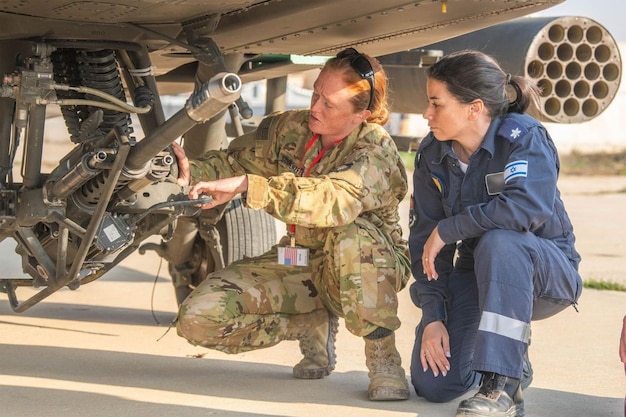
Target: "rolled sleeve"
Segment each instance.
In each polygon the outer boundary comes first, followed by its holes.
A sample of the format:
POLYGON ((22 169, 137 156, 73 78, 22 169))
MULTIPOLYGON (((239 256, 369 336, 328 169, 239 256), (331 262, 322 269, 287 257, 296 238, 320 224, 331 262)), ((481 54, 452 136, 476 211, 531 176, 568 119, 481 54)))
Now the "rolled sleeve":
POLYGON ((248 189, 246 195, 246 207, 254 209, 262 209, 266 207, 269 201, 268 194, 269 185, 267 179, 263 177, 251 174, 247 174, 248 184, 248 189))

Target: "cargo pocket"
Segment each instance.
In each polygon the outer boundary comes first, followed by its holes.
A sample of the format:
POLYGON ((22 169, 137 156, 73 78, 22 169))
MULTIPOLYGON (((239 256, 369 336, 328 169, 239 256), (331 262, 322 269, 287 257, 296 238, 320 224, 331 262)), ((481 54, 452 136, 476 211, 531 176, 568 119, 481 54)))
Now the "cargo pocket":
POLYGON ((570 306, 576 307, 576 303, 582 292, 582 280, 579 274, 569 263, 563 262, 561 267, 549 269, 547 267, 541 276, 539 282, 535 282, 535 297, 532 320, 537 320, 544 319, 552 316, 570 306))
POLYGON ((395 257, 386 246, 380 245, 373 245, 361 248, 361 273, 362 303, 365 308, 374 308, 386 304, 388 299, 396 299, 396 293, 402 286, 402 281, 398 275, 395 266, 395 257))

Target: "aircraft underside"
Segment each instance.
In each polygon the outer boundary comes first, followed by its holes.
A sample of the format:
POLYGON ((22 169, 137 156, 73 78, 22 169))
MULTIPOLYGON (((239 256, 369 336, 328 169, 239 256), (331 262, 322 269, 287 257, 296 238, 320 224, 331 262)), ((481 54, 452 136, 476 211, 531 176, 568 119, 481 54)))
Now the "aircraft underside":
POLYGON ((494 52, 512 71, 535 77, 545 90, 542 115, 568 124, 596 117, 611 101, 621 78, 621 59, 611 35, 595 22, 558 20, 520 26, 530 36, 488 43, 471 32, 549 7, 560 1, 461 0, 437 1, 326 1, 274 0, 251 2, 194 1, 160 2, 112 1, 108 2, 56 0, 40 1, 4 0, 0 6, 0 69, 4 77, 0 92, 0 240, 13 239, 26 278, 0 275, 0 282, 16 312, 23 312, 65 286, 74 289, 98 279, 136 250, 155 250, 167 261, 179 302, 208 274, 241 257, 258 255, 276 242, 274 220, 266 214, 246 210, 238 199, 224 209, 199 213, 194 202, 186 199, 186 189, 176 184, 177 164, 169 145, 183 136, 190 158, 227 145, 227 121, 234 134, 242 133, 241 119, 250 117, 241 89, 242 83, 262 79, 282 80, 290 73, 317 67, 341 49, 352 46, 381 58, 391 77, 398 112, 420 112, 424 66, 444 50, 470 46, 494 52), (66 143, 68 151, 51 169, 41 164, 50 145, 46 135, 51 113, 60 112, 67 130, 54 140, 66 143), (190 92, 184 107, 166 119, 160 98, 163 94, 190 92), (22 300, 19 288, 34 287, 38 291, 22 300), (464 37, 442 43, 437 42, 460 35, 464 37))

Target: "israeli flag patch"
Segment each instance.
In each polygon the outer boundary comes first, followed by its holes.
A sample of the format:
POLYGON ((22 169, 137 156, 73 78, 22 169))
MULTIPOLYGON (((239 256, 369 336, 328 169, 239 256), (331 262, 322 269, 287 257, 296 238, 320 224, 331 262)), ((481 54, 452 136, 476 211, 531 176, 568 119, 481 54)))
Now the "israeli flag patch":
POLYGON ((527 177, 528 169, 528 161, 524 160, 520 160, 509 163, 505 166, 504 175, 504 183, 507 184, 511 180, 515 178, 523 177, 527 177))

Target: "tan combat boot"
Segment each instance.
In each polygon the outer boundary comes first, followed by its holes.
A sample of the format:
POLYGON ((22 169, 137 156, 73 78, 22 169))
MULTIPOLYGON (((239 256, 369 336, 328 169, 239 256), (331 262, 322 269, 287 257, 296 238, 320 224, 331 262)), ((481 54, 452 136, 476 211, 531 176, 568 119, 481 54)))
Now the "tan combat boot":
POLYGON ((300 349, 304 357, 299 363, 294 366, 293 373, 294 377, 302 379, 319 379, 330 374, 334 370, 336 362, 335 342, 338 329, 338 318, 326 309, 319 309, 309 313, 290 316, 287 328, 286 338, 290 340, 299 340, 300 344, 300 349))
MULTIPOLYGON (((401 358, 395 346, 395 336, 393 332, 388 331, 387 335, 378 338, 373 334, 364 338, 365 342, 365 346, 366 364, 369 370, 370 383, 368 389, 369 399, 373 401, 405 400, 409 398, 409 390, 405 372, 401 365, 401 358)), ((375 333, 385 329, 378 329, 375 333)))

